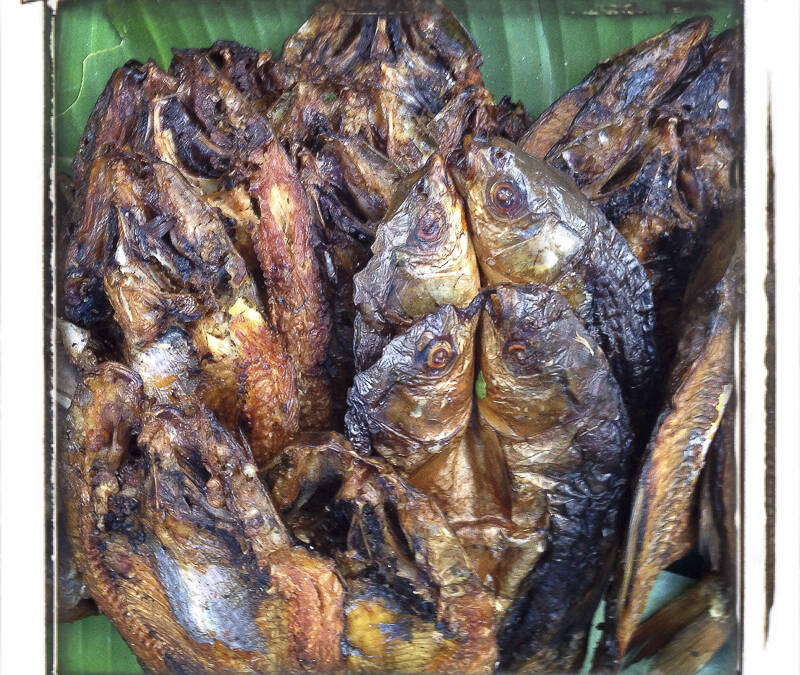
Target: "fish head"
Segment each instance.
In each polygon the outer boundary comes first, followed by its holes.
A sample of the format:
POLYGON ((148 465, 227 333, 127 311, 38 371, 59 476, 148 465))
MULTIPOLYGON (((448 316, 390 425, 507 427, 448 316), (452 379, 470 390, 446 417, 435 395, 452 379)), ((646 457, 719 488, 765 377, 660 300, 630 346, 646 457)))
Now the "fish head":
POLYGON ((351 409, 358 409, 361 416, 367 418, 371 429, 383 429, 381 435, 391 439, 379 451, 392 463, 410 471, 426 460, 430 453, 439 451, 468 424, 472 406, 474 351, 474 337, 483 298, 479 295, 468 308, 460 309, 448 305, 420 320, 388 344, 380 358, 374 365, 356 376, 349 400, 351 409))
POLYGON ((486 384, 486 396, 478 401, 482 415, 497 429, 522 436, 530 436, 577 419, 584 411, 583 401, 589 400, 588 391, 600 385, 597 373, 607 374, 607 366, 602 352, 573 313, 567 301, 558 293, 543 285, 518 286, 502 285, 489 292, 484 307, 480 333, 480 369, 486 384))
POLYGON ((481 140, 467 136, 451 172, 466 203, 468 220, 481 269, 489 282, 548 283, 554 280, 572 259, 584 252, 593 234, 593 221, 590 204, 571 180, 551 168, 544 162, 525 153, 517 146, 504 139, 481 140))
POLYGON ((464 308, 474 299, 480 287, 480 278, 461 200, 445 168, 445 163, 441 155, 434 155, 409 184, 408 189, 392 208, 379 226, 371 260, 355 278, 354 300, 368 320, 374 314, 391 323, 405 325, 448 304, 464 308))

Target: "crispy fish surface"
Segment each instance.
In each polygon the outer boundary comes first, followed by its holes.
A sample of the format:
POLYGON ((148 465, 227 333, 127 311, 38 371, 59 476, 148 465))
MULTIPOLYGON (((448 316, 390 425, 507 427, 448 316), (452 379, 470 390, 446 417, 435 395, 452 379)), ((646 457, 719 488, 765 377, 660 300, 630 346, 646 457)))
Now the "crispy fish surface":
POLYGON ((182 406, 154 404, 146 396, 141 378, 131 369, 108 361, 81 382, 69 413, 66 450, 60 463, 68 529, 77 565, 101 610, 111 619, 146 669, 155 672, 242 672, 333 671, 342 668, 343 589, 331 563, 293 545, 265 489, 258 479, 251 453, 235 441, 200 402, 186 395, 182 406))
MULTIPOLYGON (((565 148, 573 143, 580 148, 605 128, 608 137, 615 137, 614 128, 633 113, 659 101, 668 94, 687 68, 695 65, 700 53, 700 48, 711 27, 711 20, 703 17, 688 20, 619 53, 602 62, 579 84, 568 92, 545 111, 519 142, 526 152, 543 159, 556 146, 565 148)), ((596 175, 608 171, 610 166, 601 164, 603 157, 593 164, 589 153, 579 156, 596 175)))
POLYGON ((487 141, 466 138, 463 158, 455 162, 453 172, 466 203, 469 225, 482 275, 486 283, 544 283, 562 294, 602 348, 612 366, 637 429, 647 428, 654 403, 653 383, 660 366, 653 334, 654 314, 652 294, 645 272, 621 236, 569 178, 505 140, 498 138, 487 141))
POLYGON ((615 604, 616 623, 608 627, 606 652, 617 659, 623 656, 642 613, 650 590, 657 574, 688 551, 695 537, 691 516, 696 486, 710 446, 722 420, 733 389, 733 335, 739 303, 737 296, 740 280, 742 260, 741 247, 736 245, 738 228, 732 228, 732 235, 718 237, 689 287, 677 355, 668 379, 668 399, 651 437, 635 489, 615 604))
POLYGON ((331 396, 329 379, 324 367, 330 336, 330 317, 310 239, 311 215, 310 206, 295 169, 284 149, 273 136, 249 158, 258 167, 249 179, 249 193, 259 206, 259 222, 252 232, 254 248, 260 262, 268 295, 268 305, 273 322, 284 340, 286 351, 296 368, 301 426, 305 429, 324 429, 331 424, 331 396))
MULTIPOLYGON (((172 328, 184 329, 192 338, 191 356, 197 363, 185 376, 203 381, 199 395, 229 428, 243 427, 247 431, 259 463, 263 463, 295 433, 298 425, 297 390, 293 369, 279 336, 264 317, 257 290, 244 261, 236 250, 218 211, 208 205, 175 167, 164 162, 112 151, 94 161, 82 222, 67 252, 65 296, 92 302, 99 312, 99 299, 109 307, 100 314, 122 338, 124 356, 128 359, 162 339, 172 328), (84 295, 85 287, 102 283, 102 295, 84 295), (103 247, 86 248, 85 242, 104 239, 103 247)), ((82 310, 67 315, 86 316, 82 310)))
POLYGON ((480 276, 461 201, 446 171, 444 160, 440 155, 434 155, 419 174, 412 177, 398 202, 378 225, 376 240, 372 248, 373 255, 366 267, 354 277, 354 301, 359 311, 355 331, 355 351, 357 367, 360 371, 374 363, 394 332, 410 325, 413 321, 446 305, 464 307, 470 304, 480 289, 480 276))
POLYGON ((508 531, 494 574, 507 607, 498 636, 501 668, 518 668, 535 673, 544 670, 568 671, 578 667, 584 656, 591 618, 610 574, 618 540, 634 449, 629 423, 619 388, 604 354, 562 296, 543 285, 499 287, 489 293, 484 307, 480 331, 480 366, 486 385, 486 396, 477 400, 478 423, 485 437, 492 436, 504 458, 509 489, 512 527, 508 531))
POLYGON ((345 581, 345 648, 348 669, 354 672, 372 671, 418 673, 491 672, 496 658, 494 601, 492 594, 483 587, 466 554, 436 503, 403 481, 383 460, 360 457, 344 438, 334 433, 306 435, 279 456, 268 476, 276 502, 293 534, 312 548, 333 556, 345 581))
POLYGON ((447 452, 459 442, 470 420, 474 379, 474 338, 482 299, 480 295, 468 308, 460 309, 447 305, 420 320, 389 343, 378 360, 370 367, 357 375, 348 394, 348 411, 345 418, 347 434, 355 449, 364 456, 374 452, 385 458, 404 475, 412 473, 435 455, 447 452))
POLYGON ((708 35, 712 22, 704 18, 689 20, 599 64, 584 83, 569 92, 535 123, 520 143, 528 151, 569 175, 620 231, 649 275, 657 311, 657 338, 666 360, 674 356, 682 297, 690 272, 702 253, 703 239, 715 222, 717 212, 729 208, 742 192, 737 175, 743 127, 741 88, 741 33, 732 29, 712 39, 708 35))

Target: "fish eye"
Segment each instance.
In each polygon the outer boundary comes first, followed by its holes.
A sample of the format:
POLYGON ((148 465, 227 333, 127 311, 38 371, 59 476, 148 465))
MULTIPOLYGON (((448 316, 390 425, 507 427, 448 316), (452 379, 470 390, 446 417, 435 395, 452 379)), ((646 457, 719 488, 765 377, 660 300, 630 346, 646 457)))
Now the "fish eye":
POLYGON ((416 227, 416 234, 417 238, 424 242, 430 242, 435 240, 439 235, 442 228, 440 214, 434 210, 428 210, 419 220, 416 227))
POLYGON ((527 346, 524 342, 518 341, 509 343, 506 347, 506 351, 509 357, 518 362, 521 363, 526 360, 527 346))
POLYGON ((453 350, 450 344, 444 340, 439 342, 435 343, 429 348, 426 360, 427 365, 431 368, 438 370, 446 366, 450 362, 453 350))
POLYGON ((494 182, 491 186, 488 195, 489 201, 492 207, 499 213, 505 216, 516 216, 525 202, 520 189, 516 182, 506 177, 503 177, 494 182))
POLYGON ((517 196, 517 187, 512 183, 507 181, 503 181, 495 184, 492 189, 491 198, 495 206, 505 211, 512 209, 516 202, 517 196))

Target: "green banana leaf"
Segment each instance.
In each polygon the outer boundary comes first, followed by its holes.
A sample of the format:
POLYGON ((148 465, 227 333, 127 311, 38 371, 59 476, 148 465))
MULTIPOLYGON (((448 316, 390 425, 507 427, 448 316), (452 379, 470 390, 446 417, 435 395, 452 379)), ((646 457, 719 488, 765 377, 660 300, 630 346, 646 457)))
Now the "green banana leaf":
MULTIPOLYGON (((132 58, 143 62, 151 58, 166 69, 171 57, 171 48, 204 47, 219 39, 232 39, 260 50, 270 49, 279 54, 283 41, 309 17, 317 0, 61 0, 55 19, 55 124, 56 170, 67 173, 88 116, 113 70, 132 58)), ((711 15, 717 32, 741 22, 741 10, 736 0, 697 0, 693 1, 641 0, 633 3, 583 0, 445 0, 474 36, 484 55, 483 80, 498 99, 506 93, 536 115, 587 74, 598 61, 697 13, 711 15)), ((57 648, 58 672, 66 674, 112 673, 117 674, 142 672, 132 653, 111 624, 102 615, 58 626, 57 648)), ((690 581, 677 575, 662 572, 649 600, 645 617, 682 592, 690 581)), ((702 671, 705 675, 735 671, 735 648, 728 644, 702 671)), ((639 662, 629 672, 646 673, 647 662, 639 662)))

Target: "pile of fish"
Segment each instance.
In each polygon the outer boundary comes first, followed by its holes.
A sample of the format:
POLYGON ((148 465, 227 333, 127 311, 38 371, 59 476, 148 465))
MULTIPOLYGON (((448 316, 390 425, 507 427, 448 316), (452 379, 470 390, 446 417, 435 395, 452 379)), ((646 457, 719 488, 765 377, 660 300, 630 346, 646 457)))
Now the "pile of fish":
POLYGON ((155 672, 420 672, 567 671, 581 667, 593 616, 604 598, 606 615, 595 667, 612 670, 638 655, 685 670, 701 666, 733 632, 736 545, 733 437, 733 340, 740 284, 741 36, 736 30, 710 37, 711 22, 703 17, 678 25, 605 61, 534 121, 520 104, 495 99, 482 83, 478 46, 449 10, 434 1, 393 3, 324 3, 284 45, 280 58, 229 42, 175 52, 170 69, 130 62, 114 72, 87 122, 60 211, 60 389, 64 405, 59 470, 63 541, 58 591, 64 619, 83 615, 89 595, 125 638, 145 669, 155 672), (681 601, 639 624, 655 575, 694 549, 708 574, 681 601))

